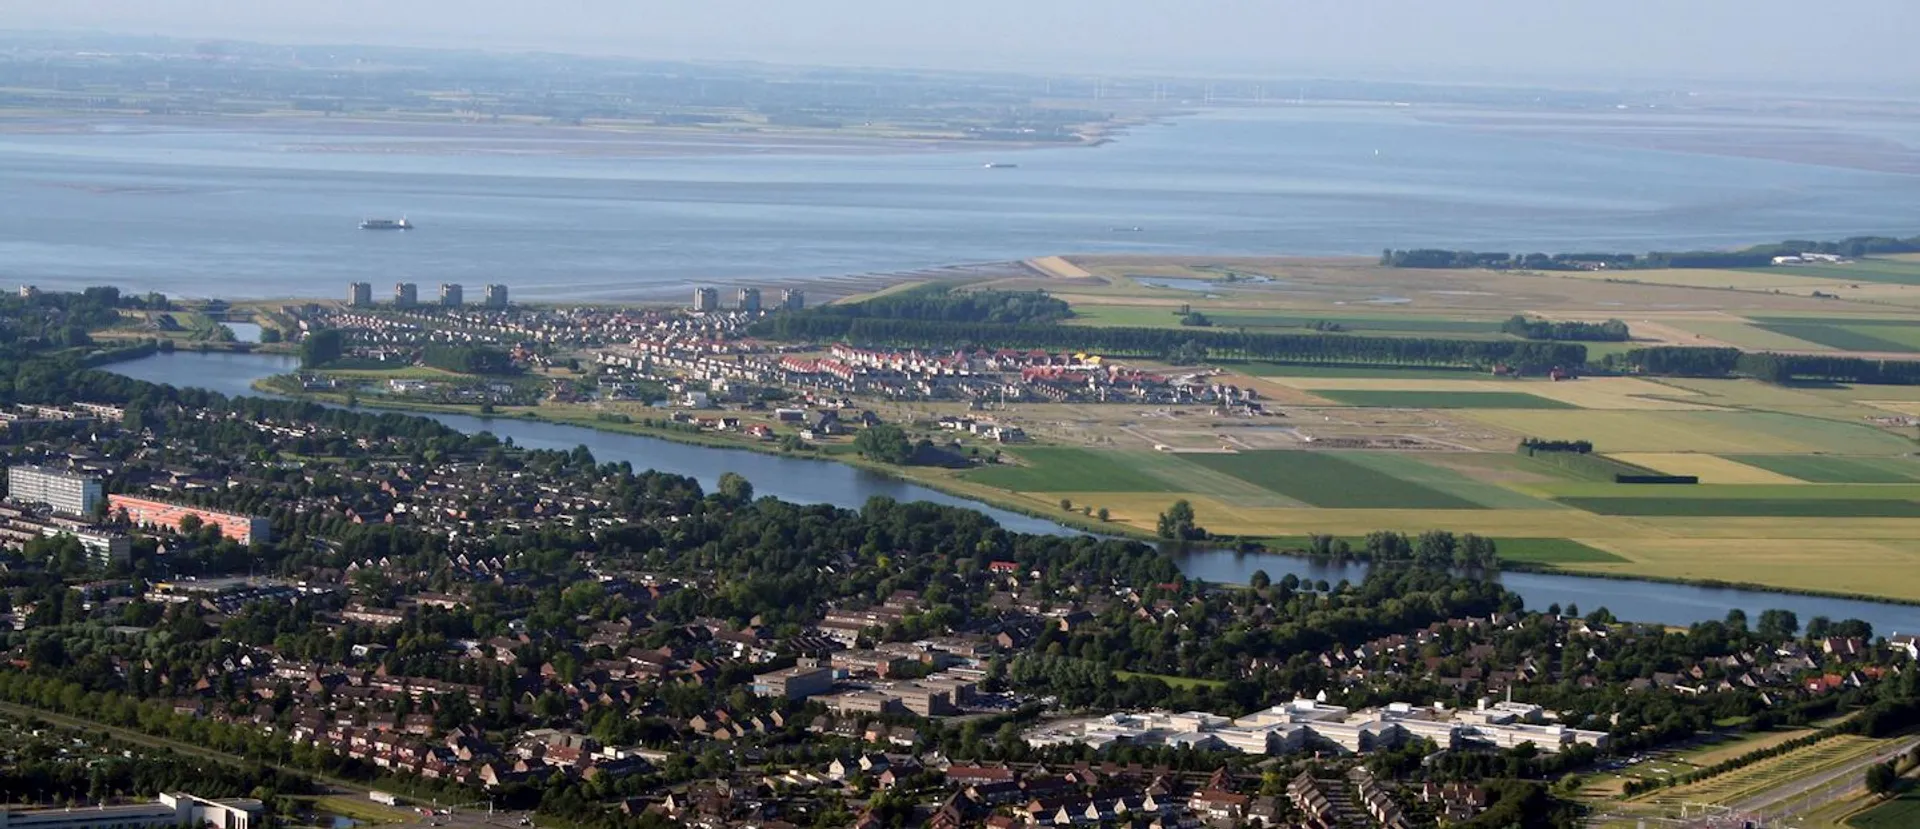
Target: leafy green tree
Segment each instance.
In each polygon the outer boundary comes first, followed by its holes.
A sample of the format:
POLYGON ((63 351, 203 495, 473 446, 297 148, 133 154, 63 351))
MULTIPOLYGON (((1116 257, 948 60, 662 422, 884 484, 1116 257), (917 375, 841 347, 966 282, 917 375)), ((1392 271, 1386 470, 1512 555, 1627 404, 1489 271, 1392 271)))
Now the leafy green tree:
POLYGON ((854 447, 863 457, 885 463, 904 465, 913 460, 914 446, 903 429, 895 424, 879 424, 862 430, 854 439, 854 447))
POLYGON ((344 352, 344 335, 337 329, 322 329, 308 334, 301 344, 300 353, 302 367, 310 369, 321 367, 340 359, 344 352))
POLYGON ((1756 632, 1764 638, 1777 640, 1791 638, 1798 634, 1799 628, 1798 616, 1793 611, 1781 609, 1770 609, 1761 612, 1757 625, 1756 632))
POLYGON ((1187 541, 1205 539, 1208 535, 1206 531, 1197 525, 1195 512, 1189 501, 1182 499, 1176 501, 1164 512, 1159 515, 1157 526, 1157 534, 1163 539, 1187 541))
POLYGON ((718 480, 717 493, 726 503, 736 506, 742 506, 752 502, 754 495, 754 487, 745 477, 730 471, 722 474, 718 480))
POLYGON ((1891 763, 1874 763, 1866 769, 1864 782, 1868 792, 1876 796, 1884 796, 1892 792, 1898 780, 1898 774, 1891 763))

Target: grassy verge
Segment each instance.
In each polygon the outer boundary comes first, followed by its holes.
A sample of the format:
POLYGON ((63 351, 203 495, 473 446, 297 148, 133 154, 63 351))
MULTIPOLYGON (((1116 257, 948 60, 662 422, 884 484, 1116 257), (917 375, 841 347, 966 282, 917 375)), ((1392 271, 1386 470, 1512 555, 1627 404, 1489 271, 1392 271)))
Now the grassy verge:
POLYGON ((1196 679, 1162 674, 1139 673, 1124 671, 1114 671, 1114 677, 1122 681, 1128 681, 1140 679, 1153 679, 1161 681, 1174 688, 1217 688, 1226 686, 1225 681, 1196 679))
POLYGON ((1655 791, 1640 799, 1652 803, 1706 803, 1726 805, 1744 801, 1800 779, 1831 771, 1880 751, 1888 741, 1841 734, 1797 750, 1694 783, 1655 791))
MULTIPOLYGON (((36 718, 50 723, 84 731, 105 732, 124 742, 154 748, 166 749, 185 755, 233 766, 244 767, 252 764, 254 760, 209 749, 205 747, 154 736, 140 732, 16 704, 0 702, 0 711, 21 718, 36 718)), ((350 794, 366 795, 367 787, 343 779, 269 762, 260 764, 291 774, 304 776, 350 794)))
POLYGON ((357 797, 346 795, 325 795, 312 798, 295 798, 311 801, 311 807, 317 811, 349 818, 370 824, 385 824, 409 822, 419 818, 418 814, 407 809, 387 806, 373 801, 363 796, 357 797))

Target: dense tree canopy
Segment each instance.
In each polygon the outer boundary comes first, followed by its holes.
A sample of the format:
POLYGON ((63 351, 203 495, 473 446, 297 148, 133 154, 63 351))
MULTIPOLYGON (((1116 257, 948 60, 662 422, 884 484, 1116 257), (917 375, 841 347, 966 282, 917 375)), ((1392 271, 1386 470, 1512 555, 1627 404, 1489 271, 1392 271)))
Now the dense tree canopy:
POLYGON ((1616 319, 1611 319, 1604 322, 1566 321, 1555 321, 1529 318, 1523 315, 1515 315, 1502 325, 1502 332, 1531 340, 1571 341, 1623 342, 1630 338, 1628 324, 1616 319))
POLYGON ((1021 323, 1036 324, 1056 322, 1072 316, 1068 303, 1041 291, 965 290, 958 286, 942 283, 931 283, 919 287, 887 294, 858 302, 822 306, 793 314, 804 317, 865 318, 1003 324, 1021 323))
POLYGON ((1524 369, 1582 366, 1588 361, 1585 347, 1574 343, 1466 340, 1341 335, 1263 333, 1187 327, 1159 328, 972 323, 821 316, 778 315, 761 322, 752 329, 757 336, 790 341, 847 341, 865 345, 953 348, 957 347, 1037 349, 1160 358, 1184 351, 1198 358, 1267 360, 1302 363, 1352 363, 1378 365, 1488 367, 1498 363, 1524 369))

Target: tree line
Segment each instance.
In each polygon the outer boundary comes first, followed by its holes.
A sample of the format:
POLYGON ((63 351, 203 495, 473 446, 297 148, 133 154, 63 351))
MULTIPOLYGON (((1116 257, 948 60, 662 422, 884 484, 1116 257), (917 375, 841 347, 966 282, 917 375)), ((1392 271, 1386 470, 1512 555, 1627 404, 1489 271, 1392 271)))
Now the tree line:
POLYGON ((1628 325, 1619 319, 1610 319, 1604 322, 1562 321, 1529 318, 1523 315, 1515 315, 1503 324, 1501 330, 1510 335, 1532 340, 1568 341, 1623 342, 1630 338, 1628 325))
POLYGON ((1920 236, 1901 238, 1881 236, 1856 236, 1834 241, 1788 240, 1736 250, 1629 253, 1616 252, 1540 253, 1481 252, 1439 249, 1383 250, 1379 263, 1385 267, 1435 269, 1554 270, 1632 270, 1678 268, 1743 268, 1772 266, 1774 257, 1813 253, 1852 257, 1886 254, 1920 252, 1920 236))
POLYGON ((1550 440, 1526 437, 1518 444, 1517 453, 1550 464, 1583 479, 1606 482, 1633 484, 1698 484, 1698 476, 1668 475, 1653 469, 1595 453, 1592 442, 1584 440, 1550 440))
MULTIPOLYGON (((1496 569, 1499 564, 1496 544, 1492 539, 1470 533, 1458 536, 1446 530, 1430 530, 1413 539, 1398 531, 1376 531, 1368 534, 1358 548, 1346 539, 1324 534, 1310 535, 1305 546, 1293 551, 1318 559, 1352 560, 1362 559, 1381 564, 1410 563, 1425 567, 1481 569, 1496 569)), ((1265 576, 1256 572, 1256 579, 1265 576)))
POLYGON ((1647 375, 1714 378, 1742 375, 1774 383, 1815 381, 1887 385, 1920 385, 1920 361, 1878 359, 1843 356, 1783 354, 1772 352, 1742 352, 1738 349, 1673 346, 1658 346, 1631 350, 1621 355, 1611 355, 1606 362, 1607 367, 1647 375))
POLYGON ((422 352, 421 363, 426 366, 461 374, 506 374, 515 373, 517 369, 509 355, 498 349, 485 347, 452 345, 435 343, 425 346, 422 352))
POLYGON ((1041 291, 1017 291, 989 290, 961 291, 951 284, 934 283, 853 303, 828 305, 797 312, 790 315, 854 319, 865 318, 1004 324, 1039 324, 1057 322, 1072 316, 1068 303, 1041 291))
POLYGON ((787 314, 763 320, 752 328, 753 336, 786 341, 842 341, 893 347, 955 347, 1039 349, 1153 358, 1179 354, 1220 359, 1270 360, 1275 362, 1423 366, 1484 367, 1500 364, 1528 370, 1587 364, 1587 348, 1576 343, 1466 340, 1267 333, 1222 330, 975 323, 787 314))

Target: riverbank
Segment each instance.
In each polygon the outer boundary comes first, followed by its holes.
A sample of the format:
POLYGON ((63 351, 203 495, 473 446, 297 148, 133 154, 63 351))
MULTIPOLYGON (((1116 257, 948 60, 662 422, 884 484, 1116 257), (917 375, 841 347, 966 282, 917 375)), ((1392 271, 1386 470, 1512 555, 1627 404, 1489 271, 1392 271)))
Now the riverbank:
MULTIPOLYGON (((924 487, 1004 511, 1053 522, 1084 532, 1154 542, 1161 540, 1145 529, 1120 521, 1102 522, 1078 511, 1041 509, 1017 494, 960 479, 952 470, 882 464, 860 456, 849 443, 826 444, 810 450, 791 451, 776 443, 696 429, 664 428, 633 421, 606 420, 581 416, 560 416, 532 407, 503 407, 488 415, 479 406, 430 404, 396 400, 359 398, 357 405, 390 410, 538 422, 662 440, 691 446, 748 451, 771 456, 835 462, 869 473, 924 487)), ((1668 584, 1678 586, 1913 606, 1920 606, 1918 598, 1719 579, 1692 579, 1646 573, 1594 571, 1558 566, 1547 562, 1502 558, 1500 572, 1600 579, 1608 581, 1668 584)), ((1371 564, 1363 559, 1341 560, 1316 558, 1293 551, 1263 547, 1240 553, 1248 558, 1281 557, 1296 561, 1347 566, 1371 564)), ((349 405, 345 395, 313 392, 291 393, 268 378, 253 383, 261 391, 335 405, 349 405)), ((1232 548, 1244 542, 1262 544, 1260 537, 1218 536, 1209 540, 1213 546, 1232 548)), ((1243 583, 1257 567, 1247 570, 1235 583, 1243 583)))
POLYGON ((388 113, 363 112, 325 117, 294 109, 213 115, 155 115, 142 111, 42 110, 0 112, 0 135, 81 135, 138 133, 246 132, 274 142, 284 152, 353 155, 405 155, 594 158, 653 158, 760 154, 775 152, 821 155, 890 155, 920 153, 1006 152, 1104 145, 1125 134, 1127 129, 1154 123, 1179 113, 1132 113, 1075 125, 1064 137, 1049 140, 989 137, 957 125, 938 129, 904 121, 831 126, 782 125, 742 112, 728 113, 734 120, 704 124, 664 125, 644 119, 605 118, 563 125, 546 118, 509 116, 486 122, 442 113, 395 111, 388 113))
POLYGON ((1074 512, 1037 509, 991 488, 954 479, 950 470, 918 467, 901 467, 869 460, 855 452, 850 442, 815 444, 813 449, 794 451, 775 442, 696 429, 664 428, 637 421, 578 416, 557 416, 538 407, 501 406, 488 413, 479 405, 434 404, 379 397, 357 397, 351 400, 343 393, 295 390, 275 382, 287 374, 253 380, 252 389, 269 394, 338 406, 351 406, 427 414, 458 415, 474 418, 525 421, 589 429, 600 432, 657 439, 685 445, 717 449, 741 450, 769 456, 840 463, 870 474, 920 486, 1008 512, 1053 522, 1092 534, 1125 537, 1143 541, 1158 541, 1154 536, 1128 524, 1105 522, 1074 512))
MULTIPOLYGON (((1012 531, 1027 533, 1086 532, 1060 523, 1052 509, 1025 509, 1015 512, 910 481, 901 476, 820 457, 805 457, 710 446, 523 417, 483 418, 462 414, 419 412, 468 435, 486 430, 525 448, 565 451, 584 445, 600 460, 688 476, 711 488, 723 473, 734 472, 753 482, 759 494, 802 504, 825 504, 857 510, 876 496, 903 502, 923 501, 982 512, 1012 531)), ((1739 608, 1752 617, 1768 609, 1788 609, 1803 618, 1863 619, 1882 631, 1920 631, 1920 610, 1902 604, 1644 582, 1631 585, 1569 573, 1507 572, 1497 578, 1524 598, 1530 608, 1574 604, 1589 609, 1606 606, 1620 618, 1684 626, 1724 618, 1730 609, 1739 608)), ((114 364, 106 370, 149 382, 199 388, 235 396, 261 393, 250 385, 256 380, 294 371, 298 361, 284 355, 175 352, 114 364)), ((1313 581, 1360 581, 1367 573, 1366 565, 1316 562, 1301 558, 1202 547, 1177 556, 1186 576, 1215 583, 1244 582, 1255 569, 1265 569, 1274 580, 1290 575, 1313 581)))

